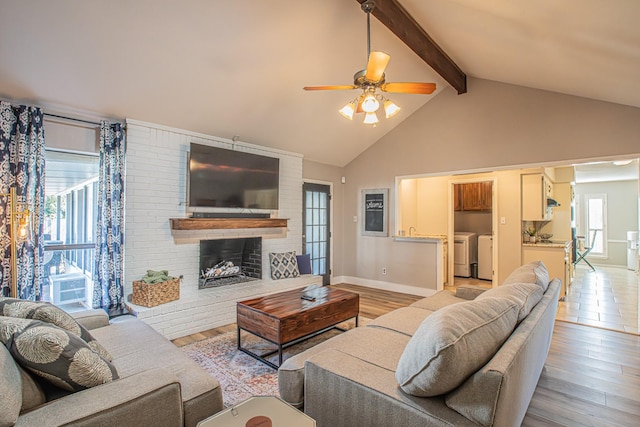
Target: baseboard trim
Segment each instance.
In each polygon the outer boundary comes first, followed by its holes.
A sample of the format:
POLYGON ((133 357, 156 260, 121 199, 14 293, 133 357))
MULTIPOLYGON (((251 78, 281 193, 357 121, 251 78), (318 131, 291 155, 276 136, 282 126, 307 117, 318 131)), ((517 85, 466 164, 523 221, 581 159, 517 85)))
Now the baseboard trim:
POLYGON ((406 285, 368 279, 349 276, 337 276, 331 278, 331 284, 346 283, 378 289, 413 295, 424 296, 431 296, 438 291, 434 289, 429 289, 406 285))

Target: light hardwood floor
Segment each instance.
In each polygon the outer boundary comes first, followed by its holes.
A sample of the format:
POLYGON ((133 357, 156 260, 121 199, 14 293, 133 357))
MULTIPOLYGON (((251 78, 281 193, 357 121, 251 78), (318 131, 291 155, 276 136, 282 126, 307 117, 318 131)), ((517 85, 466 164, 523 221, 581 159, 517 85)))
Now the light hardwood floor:
MULTIPOLYGON (((522 425, 527 427, 558 426, 640 426, 640 336, 561 321, 556 321, 550 351, 526 416, 522 425)), ((331 285, 360 293, 361 315, 374 318, 399 307, 406 306, 422 297, 379 290, 349 284, 331 285)), ((174 340, 175 345, 183 345, 235 329, 235 324, 174 340)))

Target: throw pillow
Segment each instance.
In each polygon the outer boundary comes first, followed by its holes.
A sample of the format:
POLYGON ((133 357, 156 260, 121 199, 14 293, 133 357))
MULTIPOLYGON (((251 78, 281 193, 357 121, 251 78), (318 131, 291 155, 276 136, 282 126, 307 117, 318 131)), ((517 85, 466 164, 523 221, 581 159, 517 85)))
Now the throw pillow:
POLYGON ((282 253, 271 253, 269 254, 271 269, 271 278, 275 280, 288 278, 298 277, 300 274, 298 268, 296 256, 295 252, 286 252, 282 253))
POLYGON ((118 378, 115 367, 96 353, 78 336, 54 325, 36 320, 30 320, 28 324, 18 328, 9 340, 7 346, 13 357, 21 366, 61 388, 71 391, 77 391, 113 381, 118 378))
POLYGON ((522 321, 542 298, 543 294, 542 288, 539 285, 531 283, 516 283, 508 285, 502 285, 488 290, 477 297, 477 301, 488 297, 503 297, 512 299, 519 305, 520 309, 518 313, 518 323, 522 321))
POLYGON ((490 360, 515 328, 519 306, 511 300, 504 298, 485 298, 485 299, 453 304, 436 311, 424 320, 405 348, 399 361, 395 375, 400 386, 406 393, 416 396, 427 397, 441 395, 458 387, 462 382, 490 360))
POLYGON ((5 316, 18 318, 39 320, 53 324, 81 338, 95 351, 108 361, 113 361, 112 357, 109 353, 90 333, 69 314, 56 306, 46 302, 39 302, 10 298, 0 298, 0 315, 5 316))
POLYGON ((518 283, 534 283, 538 285, 546 292, 550 280, 548 272, 546 267, 542 261, 533 261, 517 268, 509 274, 509 276, 504 281, 502 285, 518 283))
POLYGON ((296 258, 298 266, 299 272, 301 275, 304 274, 312 274, 312 271, 310 254, 304 254, 300 255, 296 255, 296 258))

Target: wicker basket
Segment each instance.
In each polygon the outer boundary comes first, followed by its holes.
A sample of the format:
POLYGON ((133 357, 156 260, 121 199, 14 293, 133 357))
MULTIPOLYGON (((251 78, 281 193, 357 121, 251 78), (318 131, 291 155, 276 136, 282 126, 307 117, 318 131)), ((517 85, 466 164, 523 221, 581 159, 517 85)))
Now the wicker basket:
POLYGON ((153 307, 165 303, 179 299, 180 295, 180 278, 175 278, 170 280, 162 282, 150 284, 140 281, 133 281, 133 290, 132 303, 138 305, 148 307, 153 307))

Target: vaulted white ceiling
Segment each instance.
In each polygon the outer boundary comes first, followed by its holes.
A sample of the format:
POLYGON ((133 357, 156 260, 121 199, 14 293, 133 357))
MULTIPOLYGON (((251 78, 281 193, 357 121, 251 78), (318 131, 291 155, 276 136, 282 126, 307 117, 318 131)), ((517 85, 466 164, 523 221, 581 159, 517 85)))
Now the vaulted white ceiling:
MULTIPOLYGON (((293 1, 209 0, 161 1, 154 0, 30 1, 0 0, 0 98, 42 105, 46 108, 117 118, 132 118, 227 138, 238 135, 241 141, 302 153, 309 159, 342 167, 449 85, 372 16, 372 48, 391 54, 386 81, 414 81, 437 82, 438 90, 432 95, 389 95, 403 109, 398 117, 382 119, 375 128, 343 119, 336 111, 357 94, 351 91, 304 92, 304 85, 351 84, 353 74, 366 66, 366 17, 356 0, 293 1)), ((640 14, 639 0, 484 0, 400 0, 402 4, 439 45, 470 76, 640 107, 640 27, 636 22, 640 14)))

